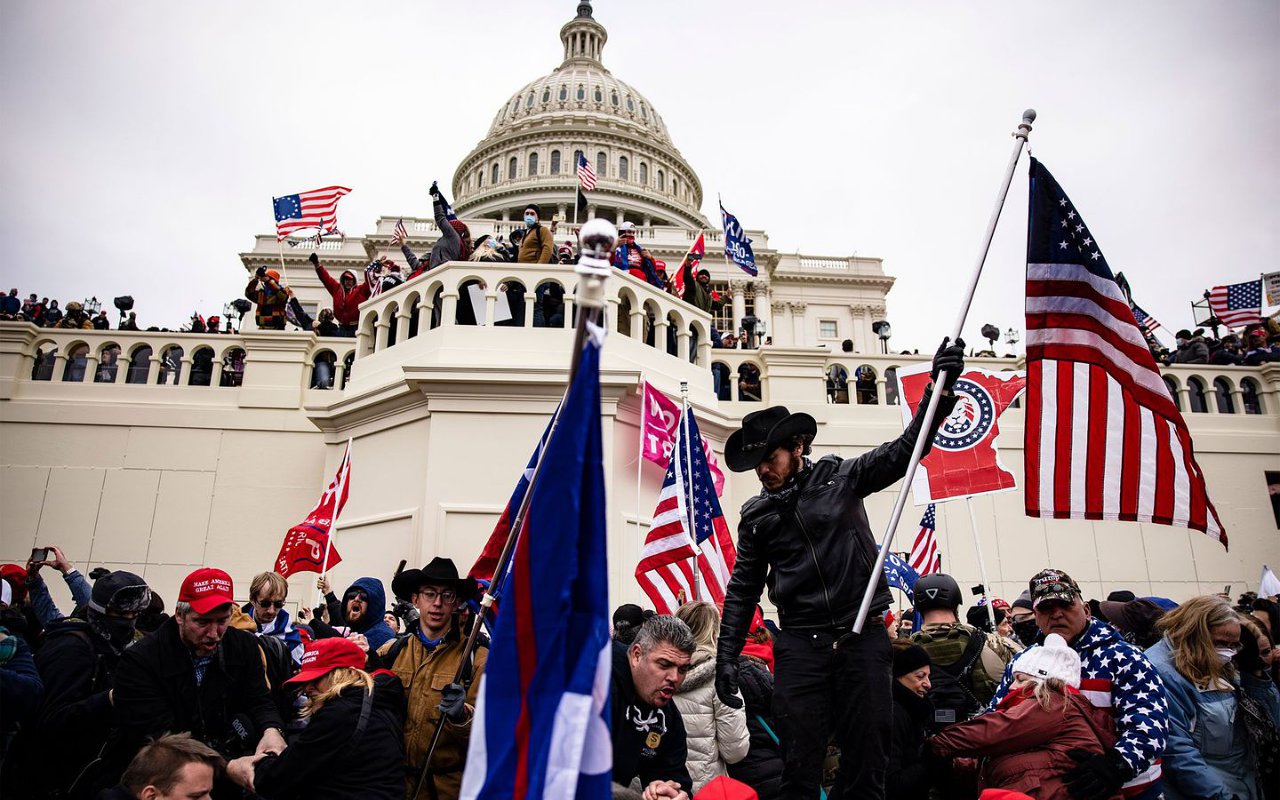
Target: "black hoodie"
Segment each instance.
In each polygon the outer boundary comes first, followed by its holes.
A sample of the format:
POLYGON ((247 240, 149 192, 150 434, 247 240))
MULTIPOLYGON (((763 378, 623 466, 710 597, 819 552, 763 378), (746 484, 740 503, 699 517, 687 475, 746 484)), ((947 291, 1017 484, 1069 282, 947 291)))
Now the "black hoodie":
POLYGON ((655 708, 637 698, 625 645, 616 642, 613 646, 613 665, 610 703, 611 707, 613 750, 613 782, 627 787, 638 775, 643 787, 658 779, 676 781, 688 795, 692 795, 692 781, 687 768, 687 744, 684 723, 674 701, 661 708, 655 708))

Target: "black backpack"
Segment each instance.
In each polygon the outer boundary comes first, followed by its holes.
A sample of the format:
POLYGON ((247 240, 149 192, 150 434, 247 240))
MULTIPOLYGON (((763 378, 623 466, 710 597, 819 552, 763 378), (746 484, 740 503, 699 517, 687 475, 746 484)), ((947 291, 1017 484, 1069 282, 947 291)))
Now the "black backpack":
POLYGON ((921 631, 911 638, 930 654, 931 662, 929 699, 934 707, 933 722, 930 732, 936 732, 952 724, 969 719, 979 712, 983 704, 973 691, 973 673, 986 642, 986 634, 981 631, 970 632, 959 626, 939 636, 921 631))

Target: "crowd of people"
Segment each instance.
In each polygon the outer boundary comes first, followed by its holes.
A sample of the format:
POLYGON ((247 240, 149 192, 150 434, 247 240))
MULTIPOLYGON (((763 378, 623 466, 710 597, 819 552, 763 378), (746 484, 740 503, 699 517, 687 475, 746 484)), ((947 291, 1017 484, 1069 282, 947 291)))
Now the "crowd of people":
POLYGON ((1194 330, 1182 329, 1177 332, 1175 348, 1171 350, 1158 344, 1153 338, 1149 339, 1153 354, 1159 363, 1168 365, 1183 364, 1207 364, 1219 366, 1237 365, 1256 366, 1269 362, 1280 362, 1280 320, 1273 318, 1264 318, 1257 324, 1249 325, 1236 332, 1227 332, 1220 339, 1200 328, 1194 330))

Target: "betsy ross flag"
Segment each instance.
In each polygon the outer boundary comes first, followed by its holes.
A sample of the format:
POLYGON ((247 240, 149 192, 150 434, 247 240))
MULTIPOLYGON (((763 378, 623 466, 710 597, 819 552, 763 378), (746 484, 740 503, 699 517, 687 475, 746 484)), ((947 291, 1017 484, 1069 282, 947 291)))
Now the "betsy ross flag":
POLYGON ((1133 313, 1089 229, 1052 175, 1034 157, 1031 162, 1026 305, 1027 355, 1027 402, 1024 438, 1026 514, 1037 517, 1124 520, 1180 526, 1199 530, 1226 544, 1226 534, 1207 493, 1204 477, 1194 458, 1190 434, 1163 381, 1133 313))
POLYGON ((303 522, 289 529, 275 563, 275 571, 286 578, 297 572, 326 572, 342 560, 336 548, 329 544, 333 524, 341 512, 349 496, 349 481, 351 462, 351 444, 349 440, 338 469, 319 501, 303 522), (328 548, 328 560, 324 558, 328 548))
POLYGON ((700 230, 698 236, 684 258, 672 279, 673 285, 677 296, 682 298, 685 290, 685 278, 686 266, 688 266, 691 272, 695 275, 705 255, 705 235, 700 230))
POLYGON ((686 601, 705 600, 723 606, 725 592, 736 558, 736 552, 714 488, 693 411, 689 409, 683 416, 652 522, 635 572, 636 578, 659 614, 674 614, 686 601), (689 531, 695 532, 699 552, 697 558, 700 591, 696 591, 691 560, 694 554, 689 531), (694 442, 693 446, 686 448, 686 441, 694 442))
POLYGON ((540 472, 532 486, 527 525, 514 550, 510 584, 493 635, 489 658, 479 687, 460 796, 466 800, 485 799, 573 798, 608 800, 613 750, 607 717, 611 670, 605 498, 599 372, 601 331, 597 327, 586 343, 555 428, 545 447, 545 456, 555 468, 540 472))
POLYGON ((1260 280, 1256 279, 1248 282, 1214 287, 1209 291, 1207 298, 1211 311, 1224 326, 1231 328, 1257 323, 1261 320, 1262 291, 1260 280))
POLYGON ((923 516, 920 525, 920 529, 914 541, 910 555, 910 567, 916 572, 917 576, 929 575, 940 570, 940 559, 936 536, 936 515, 935 504, 930 503, 923 516))
POLYGON ((579 153, 577 167, 577 175, 579 182, 582 191, 593 191, 596 186, 597 176, 594 169, 583 153, 579 153))
POLYGON ((273 198, 274 213, 277 226, 278 239, 282 240, 295 231, 317 227, 322 234, 337 230, 336 210, 339 199, 349 193, 350 189, 338 186, 332 186, 321 189, 273 198))

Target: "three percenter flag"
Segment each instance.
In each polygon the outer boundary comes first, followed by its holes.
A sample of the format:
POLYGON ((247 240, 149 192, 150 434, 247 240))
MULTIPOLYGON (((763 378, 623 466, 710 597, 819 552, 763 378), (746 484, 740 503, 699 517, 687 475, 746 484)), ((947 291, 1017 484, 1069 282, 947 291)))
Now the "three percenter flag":
POLYGON ((1227 544, 1226 532, 1207 493, 1204 477, 1194 458, 1190 434, 1165 385, 1133 313, 1089 229, 1052 175, 1034 157, 1031 161, 1026 303, 1027 357, 1027 404, 1024 440, 1026 514, 1041 517, 1138 521, 1193 528, 1227 544))

